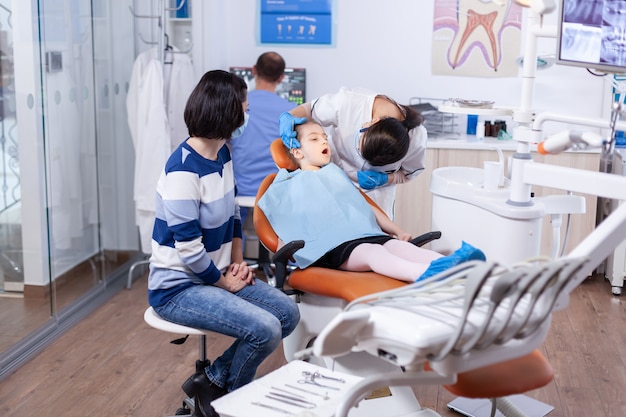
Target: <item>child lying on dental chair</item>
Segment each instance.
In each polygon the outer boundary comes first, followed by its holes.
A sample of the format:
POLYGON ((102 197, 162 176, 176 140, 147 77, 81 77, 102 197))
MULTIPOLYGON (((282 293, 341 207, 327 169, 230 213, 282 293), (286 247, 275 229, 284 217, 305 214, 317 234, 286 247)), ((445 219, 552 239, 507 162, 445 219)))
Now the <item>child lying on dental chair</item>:
POLYGON ((483 252, 463 241, 461 248, 445 257, 436 252, 418 247, 409 242, 411 236, 394 223, 378 208, 370 205, 344 172, 336 165, 331 162, 330 148, 322 126, 312 121, 296 126, 297 140, 301 146, 287 150, 299 168, 292 173, 282 168, 258 203, 280 240, 280 245, 295 240, 304 240, 305 246, 293 254, 296 264, 301 268, 313 266, 359 272, 371 271, 403 281, 412 282, 424 279, 451 267, 470 260, 486 260, 483 252))

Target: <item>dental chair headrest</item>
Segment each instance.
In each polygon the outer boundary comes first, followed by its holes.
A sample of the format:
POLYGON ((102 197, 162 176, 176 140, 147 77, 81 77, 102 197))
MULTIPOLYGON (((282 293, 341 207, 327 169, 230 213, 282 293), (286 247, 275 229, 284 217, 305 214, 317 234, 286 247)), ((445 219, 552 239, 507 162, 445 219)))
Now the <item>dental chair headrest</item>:
POLYGON ((283 144, 281 138, 277 138, 271 143, 270 148, 270 152, 273 159, 276 165, 280 168, 284 168, 290 171, 296 170, 297 167, 291 158, 288 151, 283 144))

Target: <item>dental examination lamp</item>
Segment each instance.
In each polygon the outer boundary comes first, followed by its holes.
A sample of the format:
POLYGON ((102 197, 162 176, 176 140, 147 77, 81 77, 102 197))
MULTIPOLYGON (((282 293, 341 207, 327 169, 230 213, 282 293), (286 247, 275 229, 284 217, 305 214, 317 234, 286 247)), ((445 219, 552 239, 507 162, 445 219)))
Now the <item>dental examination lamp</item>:
POLYGON ((606 142, 600 134, 591 132, 571 131, 567 130, 556 134, 543 141, 538 144, 537 149, 539 153, 544 155, 549 154, 557 154, 569 149, 578 150, 592 148, 598 148, 605 144, 606 142))

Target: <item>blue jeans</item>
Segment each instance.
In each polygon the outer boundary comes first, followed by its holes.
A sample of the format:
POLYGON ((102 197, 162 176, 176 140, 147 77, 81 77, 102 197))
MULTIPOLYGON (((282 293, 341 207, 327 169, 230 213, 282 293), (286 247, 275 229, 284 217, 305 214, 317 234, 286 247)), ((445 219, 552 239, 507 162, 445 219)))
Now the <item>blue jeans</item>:
POLYGON ((279 345, 282 339, 293 331, 300 319, 299 311, 295 302, 281 291, 257 279, 255 285, 249 285, 235 294, 211 285, 194 285, 177 294, 165 304, 154 309, 163 319, 190 327, 208 330, 236 338, 234 342, 224 353, 205 369, 206 375, 212 383, 230 392, 252 381, 258 367, 279 345))

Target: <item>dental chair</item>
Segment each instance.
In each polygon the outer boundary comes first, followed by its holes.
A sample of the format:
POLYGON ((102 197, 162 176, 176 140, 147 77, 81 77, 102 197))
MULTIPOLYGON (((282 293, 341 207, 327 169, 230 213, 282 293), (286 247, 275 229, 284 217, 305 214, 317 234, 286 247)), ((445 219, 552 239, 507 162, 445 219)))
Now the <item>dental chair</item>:
MULTIPOLYGON (((359 346, 360 331, 368 328, 366 315, 355 317, 344 310, 355 301, 374 294, 384 294, 389 291, 400 291, 413 285, 371 272, 352 272, 311 267, 302 270, 288 266, 294 252, 305 245, 302 241, 288 242, 278 251, 278 238, 261 209, 255 204, 254 213, 254 225, 260 240, 274 255, 276 286, 297 299, 302 319, 295 331, 283 341, 286 360, 305 359, 332 370, 366 377, 363 384, 345 403, 345 409, 339 410, 336 416, 346 415, 351 410, 350 416, 387 416, 420 417, 439 416, 435 411, 421 407, 410 387, 426 383, 442 385, 453 394, 469 398, 497 398, 526 392, 546 385, 553 379, 553 371, 546 359, 535 347, 522 354, 503 358, 497 364, 486 360, 474 362, 470 368, 457 372, 453 368, 432 370, 438 364, 418 359, 398 362, 398 353, 390 349, 373 349, 373 353, 359 346), (377 392, 379 396, 367 394, 377 392)), ((271 144, 272 155, 279 168, 296 169, 279 139, 271 144)), ((430 232, 415 239, 413 243, 421 245, 439 237, 439 232, 430 232)), ((273 181, 275 175, 270 175, 262 182, 257 195, 257 202, 273 181)), ((364 194, 370 205, 375 203, 364 194)), ((392 337, 387 339, 393 346, 392 337)))
POLYGON ((469 398, 490 398, 497 409, 505 416, 523 417, 527 415, 504 396, 517 394, 546 385, 552 380, 553 372, 547 361, 537 349, 545 339, 550 326, 551 312, 561 307, 571 288, 567 286, 589 265, 588 259, 583 257, 524 263, 511 267, 505 267, 494 262, 467 262, 421 282, 354 300, 318 336, 308 353, 317 357, 342 357, 356 351, 365 352, 405 368, 405 375, 371 374, 346 394, 334 417, 343 417, 370 390, 383 384, 397 384, 438 383, 454 394, 469 398))

